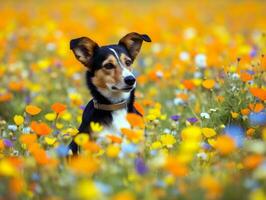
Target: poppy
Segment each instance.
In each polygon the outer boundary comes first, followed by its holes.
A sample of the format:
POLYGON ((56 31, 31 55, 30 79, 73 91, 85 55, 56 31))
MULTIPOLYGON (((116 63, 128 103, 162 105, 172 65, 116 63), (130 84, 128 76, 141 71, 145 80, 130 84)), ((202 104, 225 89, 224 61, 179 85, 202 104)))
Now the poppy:
POLYGON ((66 105, 65 105, 61 103, 57 102, 58 103, 54 103, 51 107, 54 112, 58 114, 66 110, 66 105))
POLYGON ((42 110, 38 107, 33 105, 30 105, 26 106, 26 112, 29 114, 33 116, 39 114, 41 111, 42 110))

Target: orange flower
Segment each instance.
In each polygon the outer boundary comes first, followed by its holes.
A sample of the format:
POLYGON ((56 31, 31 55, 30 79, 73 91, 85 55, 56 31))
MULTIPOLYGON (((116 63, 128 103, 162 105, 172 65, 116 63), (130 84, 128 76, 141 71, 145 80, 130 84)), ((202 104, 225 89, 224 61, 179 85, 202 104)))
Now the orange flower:
POLYGON ((98 144, 94 142, 89 141, 83 145, 83 148, 91 152, 96 153, 100 151, 101 149, 101 148, 98 144))
POLYGON ((12 93, 6 92, 8 93, 0 94, 0 102, 5 102, 10 101, 13 97, 12 93))
POLYGON ((3 140, 0 139, 0 150, 3 150, 5 146, 3 140))
POLYGON ((17 82, 10 82, 8 86, 10 90, 15 91, 21 91, 24 87, 24 83, 21 81, 17 82))
POLYGON ((220 195, 222 191, 221 184, 220 186, 219 180, 218 180, 213 177, 209 175, 206 175, 201 178, 200 183, 201 188, 203 188, 207 193, 206 192, 207 198, 205 199, 217 199, 220 195))
POLYGON ((247 131, 247 136, 253 136, 254 132, 255 134, 255 129, 253 128, 249 128, 247 131))
POLYGON ((19 139, 21 143, 28 145, 30 145, 36 142, 37 138, 37 135, 35 134, 23 134, 25 135, 21 135, 19 139))
POLYGON ((264 109, 264 105, 261 103, 258 103, 254 104, 249 104, 249 108, 253 111, 255 112, 259 112, 263 110, 264 109))
POLYGON ((144 108, 138 103, 136 102, 135 101, 134 106, 139 113, 143 116, 144 114, 144 108))
POLYGON ((41 136, 50 134, 52 131, 52 129, 45 123, 41 123, 43 122, 39 123, 34 121, 30 124, 31 129, 35 132, 36 132, 37 135, 41 135, 41 136))
POLYGON ((12 178, 9 183, 9 188, 13 191, 11 192, 15 192, 17 194, 21 193, 24 189, 25 185, 25 183, 23 179, 19 177, 15 177, 17 178, 12 178))
POLYGON ((189 90, 191 90, 195 88, 195 83, 194 85, 193 81, 189 80, 184 80, 183 83, 184 87, 189 90))
POLYGON ((65 109, 66 111, 66 105, 65 105, 61 103, 57 102, 58 103, 55 103, 51 106, 52 110, 58 114, 64 111, 65 109))
POLYGON ((252 76, 249 74, 245 72, 240 74, 240 79, 244 82, 246 82, 252 80, 252 76))
POLYGON ((218 137, 216 142, 215 147, 222 155, 226 155, 232 152, 236 149, 236 145, 233 139, 229 136, 225 135, 222 135, 218 137))
POLYGON ((109 135, 107 136, 112 142, 117 143, 119 143, 119 145, 122 141, 123 140, 119 137, 113 135, 109 135))
POLYGON ((247 108, 243 109, 241 109, 241 114, 244 115, 248 115, 250 112, 251 111, 247 108))
POLYGON ((36 115, 40 113, 41 111, 42 110, 38 107, 33 105, 30 105, 26 106, 26 112, 31 115, 34 116, 32 115, 36 115))
POLYGON ((251 91, 252 95, 260 99, 261 100, 266 100, 266 89, 252 87, 251 89, 250 87, 250 93, 251 91))
POLYGON ((144 125, 144 122, 142 117, 138 115, 133 113, 128 113, 126 117, 128 121, 131 125, 131 126, 136 127, 142 127, 143 129, 144 125))
POLYGON ((74 158, 70 160, 69 165, 70 169, 75 172, 79 174, 85 174, 92 173, 96 172, 99 168, 99 161, 96 159, 92 157, 88 156, 77 156, 79 157, 74 157, 74 158))
POLYGON ((246 157, 243 162, 243 163, 245 167, 245 168, 249 169, 253 169, 255 168, 263 162, 264 158, 262 155, 258 155, 254 154, 256 155, 251 155, 246 157))
POLYGON ((143 138, 143 132, 142 130, 134 131, 130 129, 125 128, 121 128, 121 131, 128 139, 133 141, 136 142, 143 138))
POLYGON ((215 83, 215 81, 211 79, 208 79, 202 82, 202 86, 207 89, 212 89, 214 87, 215 83))
POLYGON ((172 174, 177 177, 182 177, 187 175, 188 174, 188 170, 186 166, 184 164, 180 163, 179 159, 177 157, 169 156, 166 161, 165 168, 168 171, 172 174))

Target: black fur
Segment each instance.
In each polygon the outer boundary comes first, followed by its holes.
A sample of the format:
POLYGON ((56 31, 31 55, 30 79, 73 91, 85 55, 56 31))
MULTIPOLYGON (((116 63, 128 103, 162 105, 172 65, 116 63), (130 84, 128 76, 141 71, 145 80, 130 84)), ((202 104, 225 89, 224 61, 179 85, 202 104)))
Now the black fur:
MULTIPOLYGON (((93 105, 93 100, 91 100, 87 105, 83 113, 82 120, 81 124, 79 128, 79 132, 91 134, 90 123, 91 121, 95 122, 99 122, 100 124, 108 126, 108 125, 112 123, 112 118, 111 111, 107 111, 95 109, 93 105)), ((97 91, 97 89, 93 84, 91 80, 91 79, 93 75, 91 72, 87 71, 86 76, 87 85, 93 97, 98 103, 107 104, 111 104, 111 102, 97 91)), ((134 94, 135 90, 132 90, 130 94, 130 95, 127 107, 129 113, 135 113, 141 116, 142 115, 138 112, 134 106, 135 95, 134 94)), ((77 154, 78 150, 78 146, 73 139, 69 146, 70 149, 72 150, 73 154, 77 154)))

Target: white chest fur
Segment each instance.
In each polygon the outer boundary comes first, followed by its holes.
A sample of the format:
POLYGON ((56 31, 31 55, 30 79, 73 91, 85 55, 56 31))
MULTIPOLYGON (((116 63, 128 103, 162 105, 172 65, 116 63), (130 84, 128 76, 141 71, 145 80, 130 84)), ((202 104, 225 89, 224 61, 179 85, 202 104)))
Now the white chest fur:
POLYGON ((114 111, 113 110, 111 114, 113 119, 111 124, 103 129, 104 130, 99 133, 100 138, 101 137, 107 137, 105 136, 111 134, 113 135, 120 136, 121 134, 121 128, 130 128, 130 125, 126 118, 127 112, 127 110, 125 109, 119 109, 121 110, 114 111))

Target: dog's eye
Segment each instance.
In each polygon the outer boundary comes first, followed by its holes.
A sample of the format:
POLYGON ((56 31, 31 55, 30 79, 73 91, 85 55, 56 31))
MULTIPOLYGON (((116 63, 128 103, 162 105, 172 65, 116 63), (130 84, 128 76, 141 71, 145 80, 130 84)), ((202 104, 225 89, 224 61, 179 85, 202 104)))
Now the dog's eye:
POLYGON ((107 69, 113 69, 115 67, 112 63, 108 63, 103 66, 107 69))
POLYGON ((126 60, 125 63, 128 67, 129 66, 133 63, 129 60, 126 60))

